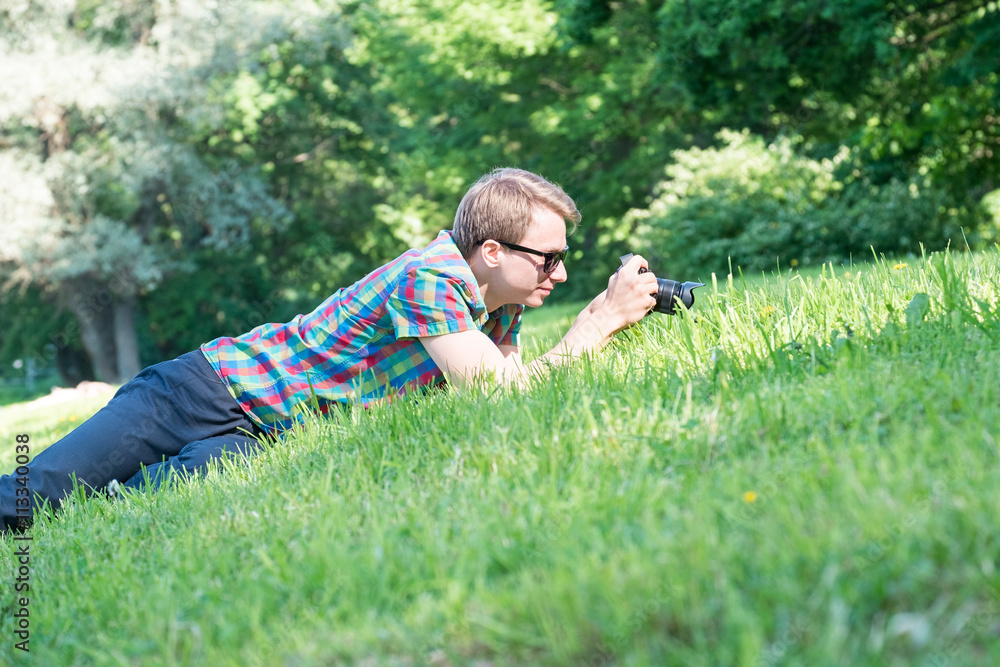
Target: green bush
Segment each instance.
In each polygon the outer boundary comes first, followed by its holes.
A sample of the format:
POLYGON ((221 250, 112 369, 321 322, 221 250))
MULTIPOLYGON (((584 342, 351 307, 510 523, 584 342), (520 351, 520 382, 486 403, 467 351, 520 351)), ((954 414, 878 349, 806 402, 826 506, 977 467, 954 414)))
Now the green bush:
POLYGON ((781 138, 770 144, 748 132, 721 131, 719 148, 681 150, 673 153, 674 163, 665 169, 668 179, 659 185, 656 197, 647 209, 630 210, 626 220, 634 230, 634 244, 655 266, 672 275, 703 276, 709 272, 726 273, 730 264, 752 271, 844 260, 869 254, 872 248, 882 254, 918 253, 921 244, 935 250, 962 240, 960 212, 948 206, 943 195, 933 189, 894 179, 877 186, 855 173, 848 183, 837 178, 837 171, 845 171, 851 154, 844 148, 832 159, 815 160, 796 153, 797 139, 781 138))

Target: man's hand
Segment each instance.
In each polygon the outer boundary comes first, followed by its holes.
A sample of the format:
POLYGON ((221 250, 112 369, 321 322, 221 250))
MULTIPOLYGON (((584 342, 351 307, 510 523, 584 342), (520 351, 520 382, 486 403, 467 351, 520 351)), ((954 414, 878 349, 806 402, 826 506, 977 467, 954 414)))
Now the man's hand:
POLYGON ((640 274, 639 269, 648 267, 646 260, 635 255, 631 260, 609 279, 608 288, 592 300, 578 316, 560 344, 531 364, 527 368, 535 367, 539 364, 559 364, 578 357, 585 353, 601 349, 615 333, 638 322, 655 306, 656 277, 650 272, 640 274))
POLYGON ((636 323, 652 310, 656 303, 655 294, 657 289, 656 276, 649 271, 639 274, 640 269, 648 269, 648 264, 643 257, 635 255, 626 264, 609 279, 608 289, 595 299, 584 312, 590 310, 590 314, 599 316, 612 325, 611 335, 636 323))

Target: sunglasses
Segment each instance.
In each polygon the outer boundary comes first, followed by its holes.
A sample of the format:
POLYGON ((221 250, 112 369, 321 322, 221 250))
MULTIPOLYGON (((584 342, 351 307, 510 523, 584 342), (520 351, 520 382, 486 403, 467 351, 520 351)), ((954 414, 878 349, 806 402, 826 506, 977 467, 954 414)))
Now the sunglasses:
POLYGON ((567 245, 562 251, 552 252, 544 252, 515 244, 497 240, 497 243, 510 249, 535 255, 545 258, 542 267, 542 271, 547 274, 553 273, 561 262, 563 262, 568 254, 569 248, 567 245))

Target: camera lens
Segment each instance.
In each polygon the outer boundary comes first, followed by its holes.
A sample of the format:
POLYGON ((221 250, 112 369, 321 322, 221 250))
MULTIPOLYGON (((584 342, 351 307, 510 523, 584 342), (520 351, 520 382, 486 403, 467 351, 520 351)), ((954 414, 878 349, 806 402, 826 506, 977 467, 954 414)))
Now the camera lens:
MULTIPOLYGON (((655 295, 655 304, 652 311, 670 315, 676 314, 676 301, 678 298, 686 309, 690 309, 694 302, 693 290, 704 285, 703 283, 693 282, 680 282, 668 279, 657 278, 657 291, 655 295)), ((623 267, 633 254, 628 254, 619 258, 623 267)), ((640 268, 638 274, 646 273, 650 269, 640 268)))
POLYGON ((694 302, 694 289, 704 286, 704 283, 690 282, 681 283, 673 280, 657 278, 656 304, 653 311, 670 315, 676 314, 676 305, 678 298, 686 309, 690 309, 694 302))
POLYGON ((653 310, 660 313, 667 314, 674 314, 676 305, 675 298, 680 295, 681 283, 673 280, 657 278, 657 285, 656 304, 653 310))

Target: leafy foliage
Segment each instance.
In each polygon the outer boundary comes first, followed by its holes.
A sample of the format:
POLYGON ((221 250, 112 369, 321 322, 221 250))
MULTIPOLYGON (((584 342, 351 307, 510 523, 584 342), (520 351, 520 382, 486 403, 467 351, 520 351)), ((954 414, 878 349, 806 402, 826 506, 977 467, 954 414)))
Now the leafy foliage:
POLYGON ((709 271, 724 274, 732 267, 756 270, 839 261, 867 255, 873 247, 882 253, 915 253, 924 246, 938 250, 961 238, 962 230, 946 207, 943 193, 894 179, 878 186, 861 180, 846 184, 835 178, 840 166, 850 160, 846 149, 832 159, 814 160, 795 153, 795 141, 784 137, 770 144, 748 132, 719 132, 720 148, 676 151, 655 200, 648 208, 631 210, 625 221, 636 228, 635 245, 651 256, 655 268, 678 274, 706 276, 709 271))
POLYGON ((1000 108, 995 66, 1000 14, 995 3, 777 0, 545 1, 386 0, 301 3, 279 0, 193 2, 67 0, 59 3, 9 3, 1 8, 4 88, 0 92, 1 183, 19 184, 3 199, 16 243, 4 245, 5 276, 34 282, 43 298, 69 306, 71 287, 87 285, 86 301, 110 292, 135 299, 145 363, 248 322, 252 313, 302 311, 378 264, 446 228, 465 187, 494 165, 513 165, 534 170, 561 184, 577 201, 585 219, 571 239, 570 281, 555 297, 584 297, 600 289, 624 251, 656 252, 669 270, 719 268, 730 255, 746 267, 773 266, 777 257, 806 263, 869 252, 905 252, 967 238, 973 247, 997 237, 997 225, 978 203, 997 187, 1000 108), (745 148, 765 161, 744 174, 730 174, 710 160, 735 150, 720 130, 748 128, 745 148), (662 218, 673 167, 701 193, 662 218), (699 240, 689 258, 664 254, 687 237, 699 240), (697 160, 701 176, 686 176, 685 159, 697 160), (781 147, 770 159, 754 145, 781 147))

